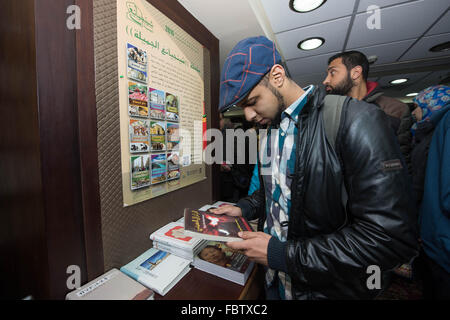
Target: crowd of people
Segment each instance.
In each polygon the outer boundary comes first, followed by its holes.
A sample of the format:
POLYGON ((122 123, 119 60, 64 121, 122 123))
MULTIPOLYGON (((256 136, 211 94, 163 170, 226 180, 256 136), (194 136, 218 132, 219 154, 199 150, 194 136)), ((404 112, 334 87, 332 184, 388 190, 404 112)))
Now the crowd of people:
MULTIPOLYGON (((238 204, 216 209, 216 214, 241 215, 250 220, 259 219, 258 232, 242 234, 243 241, 229 244, 232 248, 241 250, 252 259, 264 266, 266 272, 265 285, 267 299, 363 299, 381 297, 388 290, 394 276, 419 283, 422 298, 450 299, 450 87, 442 83, 423 89, 409 105, 385 95, 377 83, 368 81, 370 66, 365 55, 357 51, 344 52, 330 57, 323 84, 302 88, 287 76, 275 45, 265 37, 251 37, 239 42, 225 61, 220 90, 220 112, 225 112, 232 106, 241 106, 247 121, 262 127, 278 130, 275 146, 262 143, 261 147, 273 155, 268 174, 261 174, 261 163, 267 163, 258 157, 258 163, 239 165, 223 162, 221 166, 222 200, 238 204), (367 284, 367 268, 374 265, 380 268, 382 281, 375 290, 367 284)), ((235 126, 221 115, 221 129, 225 132, 235 126)))

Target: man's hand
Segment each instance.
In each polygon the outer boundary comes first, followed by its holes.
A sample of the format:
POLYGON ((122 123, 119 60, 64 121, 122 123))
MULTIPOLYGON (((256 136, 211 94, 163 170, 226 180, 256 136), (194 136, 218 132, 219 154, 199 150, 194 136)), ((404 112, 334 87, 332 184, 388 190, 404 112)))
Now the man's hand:
POLYGON ((270 240, 272 236, 268 234, 261 232, 240 232, 239 235, 244 241, 229 242, 225 244, 232 249, 238 250, 242 250, 246 256, 248 256, 251 260, 263 265, 268 266, 268 261, 267 257, 268 245, 270 240))
POLYGON ((210 209, 209 211, 212 213, 220 215, 224 214, 230 216, 237 217, 242 216, 242 210, 238 207, 231 205, 227 205, 216 209, 210 209))

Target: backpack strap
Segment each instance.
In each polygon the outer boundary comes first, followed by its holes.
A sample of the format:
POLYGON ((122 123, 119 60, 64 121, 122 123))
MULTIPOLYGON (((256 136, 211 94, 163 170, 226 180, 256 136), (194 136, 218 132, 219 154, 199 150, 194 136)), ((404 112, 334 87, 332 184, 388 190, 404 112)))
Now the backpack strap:
MULTIPOLYGON (((328 95, 324 98, 323 107, 323 122, 327 139, 333 149, 337 155, 336 145, 336 141, 338 130, 340 125, 343 106, 346 101, 349 97, 345 96, 333 95, 328 95)), ((340 197, 345 208, 348 200, 348 195, 344 184, 343 182, 342 189, 342 196, 340 197)))
POLYGON ((345 102, 348 97, 344 96, 334 95, 327 95, 324 99, 323 112, 324 128, 325 126, 326 136, 329 142, 336 152, 336 143, 337 133, 340 125, 341 117, 343 106, 345 102))

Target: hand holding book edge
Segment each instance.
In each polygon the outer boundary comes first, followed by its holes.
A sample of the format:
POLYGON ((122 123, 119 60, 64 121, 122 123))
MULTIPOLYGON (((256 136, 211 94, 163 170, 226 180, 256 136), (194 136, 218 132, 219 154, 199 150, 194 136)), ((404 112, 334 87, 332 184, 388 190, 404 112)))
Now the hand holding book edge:
POLYGON ((269 242, 272 237, 271 235, 261 232, 240 232, 239 237, 243 239, 243 241, 231 242, 227 242, 226 245, 231 248, 235 250, 239 250, 243 252, 249 259, 263 265, 268 266, 268 261, 267 257, 268 247, 269 242))

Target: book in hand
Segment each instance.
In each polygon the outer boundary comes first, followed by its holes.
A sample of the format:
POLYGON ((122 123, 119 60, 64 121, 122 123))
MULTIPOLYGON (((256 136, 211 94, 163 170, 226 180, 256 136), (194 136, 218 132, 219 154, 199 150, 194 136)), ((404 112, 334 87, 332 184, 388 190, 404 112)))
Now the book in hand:
POLYGON ((209 241, 199 254, 195 257, 193 264, 194 267, 200 270, 244 286, 250 274, 254 267, 254 262, 250 261, 247 256, 226 246, 223 242, 209 241))
POLYGON ((113 269, 90 282, 82 287, 67 294, 66 300, 152 300, 154 297, 154 292, 116 269, 113 269))
POLYGON ((185 235, 209 240, 226 242, 239 241, 243 240, 238 235, 239 232, 246 231, 253 231, 247 220, 243 217, 233 217, 225 215, 218 215, 205 211, 191 209, 187 208, 184 212, 185 227, 185 235))
POLYGON ((121 271, 145 286, 163 296, 177 284, 190 270, 190 261, 163 251, 153 248, 152 248, 147 251, 120 269, 121 271))
POLYGON ((184 227, 182 223, 176 222, 172 222, 154 232, 150 236, 150 238, 153 242, 153 247, 154 247, 192 261, 197 254, 202 248, 206 244, 206 240, 191 237, 184 234, 184 227))

